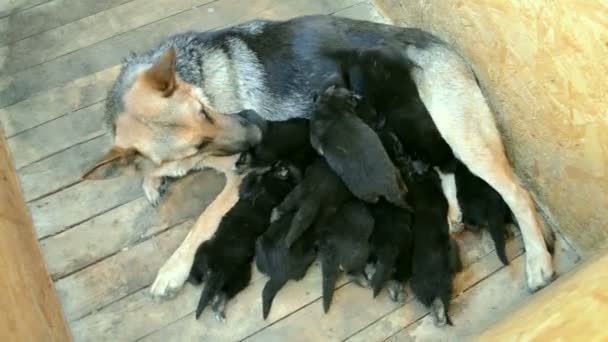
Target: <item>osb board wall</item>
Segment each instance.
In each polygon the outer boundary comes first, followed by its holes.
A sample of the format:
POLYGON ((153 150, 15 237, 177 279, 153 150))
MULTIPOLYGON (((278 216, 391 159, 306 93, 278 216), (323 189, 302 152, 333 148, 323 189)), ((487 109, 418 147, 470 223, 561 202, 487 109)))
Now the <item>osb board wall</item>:
POLYGON ((492 104, 510 157, 520 178, 532 192, 549 219, 584 256, 608 244, 608 0, 567 1, 481 0, 375 0, 380 9, 398 25, 418 27, 433 32, 454 45, 471 61, 492 104))

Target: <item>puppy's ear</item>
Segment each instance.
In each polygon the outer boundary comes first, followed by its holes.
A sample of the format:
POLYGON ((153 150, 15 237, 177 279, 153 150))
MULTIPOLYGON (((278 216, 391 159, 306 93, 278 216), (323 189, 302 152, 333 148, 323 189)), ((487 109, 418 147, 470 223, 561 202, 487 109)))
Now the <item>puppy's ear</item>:
POLYGON ((161 92, 164 97, 168 97, 172 95, 176 87, 176 75, 175 71, 176 67, 176 51, 174 47, 171 47, 162 54, 157 62, 144 73, 146 79, 151 87, 161 92))
POLYGON ((141 160, 145 158, 134 149, 125 149, 118 147, 114 147, 108 152, 97 162, 83 173, 82 178, 90 180, 108 179, 123 175, 133 175, 137 173, 138 165, 141 160))

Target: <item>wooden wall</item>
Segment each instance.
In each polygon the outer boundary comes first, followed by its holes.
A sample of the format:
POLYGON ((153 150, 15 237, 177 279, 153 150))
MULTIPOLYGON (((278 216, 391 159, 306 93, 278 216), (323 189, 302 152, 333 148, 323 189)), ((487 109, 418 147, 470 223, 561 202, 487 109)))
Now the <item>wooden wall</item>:
POLYGON ((375 0, 380 9, 398 25, 419 27, 430 31, 455 45, 472 62, 493 105, 509 154, 519 176, 533 193, 548 218, 584 256, 608 244, 608 227, 606 218, 608 205, 608 0, 533 1, 515 0, 375 0))
POLYGON ((70 335, 62 314, 61 308, 35 235, 31 218, 27 210, 4 137, 4 133, 0 126, 0 341, 70 341, 70 335))

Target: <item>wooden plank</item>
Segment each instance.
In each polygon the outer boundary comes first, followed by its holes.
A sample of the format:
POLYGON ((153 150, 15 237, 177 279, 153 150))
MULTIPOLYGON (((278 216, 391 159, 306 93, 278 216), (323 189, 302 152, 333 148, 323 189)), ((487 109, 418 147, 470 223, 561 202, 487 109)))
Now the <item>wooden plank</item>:
POLYGON ((137 291, 150 284, 156 275, 158 269, 177 247, 186 235, 194 221, 187 221, 169 230, 130 248, 120 253, 103 260, 96 264, 77 273, 61 279, 55 283, 67 320, 72 321, 82 317, 89 313, 137 291))
POLYGON ((26 38, 11 45, 11 55, 5 66, 4 74, 9 75, 28 68, 45 62, 120 34, 157 21, 170 16, 213 1, 214 0, 134 0, 88 17, 75 21, 54 29, 26 38))
MULTIPOLYGON (((494 275, 474 286, 483 293, 473 295, 468 294, 469 290, 459 291, 451 312, 455 327, 446 329, 446 333, 454 334, 454 340, 461 340, 466 335, 472 335, 501 317, 505 317, 506 313, 513 308, 519 305, 530 296, 526 286, 523 264, 524 257, 516 257, 509 267, 503 268, 499 272, 506 273, 496 280, 494 275)), ((390 313, 349 338, 348 342, 369 341, 382 341, 404 329, 409 330, 412 324, 426 315, 428 311, 423 306, 417 306, 414 311, 407 311, 405 307, 390 313)), ((559 237, 554 261, 557 270, 560 274, 570 271, 579 259, 572 247, 559 237)), ((463 285, 467 278, 472 276, 472 270, 468 269, 457 277, 456 289, 466 289, 463 285)), ((510 255, 519 254, 523 248, 519 239, 516 243, 510 242, 507 248, 519 250, 515 253, 507 253, 510 255)), ((499 268, 500 264, 493 264, 489 262, 478 266, 485 267, 488 271, 499 268)), ((438 333, 438 342, 443 334, 438 333)), ((426 334, 421 331, 416 334, 426 334)), ((494 258, 494 263, 499 259, 494 258)), ((426 340, 422 336, 420 340, 426 340)), ((399 333, 399 338, 403 337, 399 333)))
POLYGON ((86 267, 135 243, 138 243, 178 223, 197 217, 202 211, 215 197, 224 185, 223 177, 214 171, 204 171, 181 179, 172 184, 168 193, 161 203, 158 208, 153 208, 143 196, 61 233, 41 241, 41 246, 49 266, 52 277, 56 279, 86 267))
POLYGON ((67 115, 60 117, 45 124, 25 131, 7 140, 10 148, 15 152, 14 160, 17 170, 34 162, 41 160, 51 154, 58 152, 78 143, 100 136, 106 132, 106 128, 103 123, 104 109, 104 103, 100 102, 76 111, 67 115))
POLYGON ((389 24, 390 20, 384 17, 376 8, 371 2, 367 1, 361 3, 334 13, 334 15, 360 20, 366 20, 380 23, 389 24))
MULTIPOLYGON (((320 302, 308 306, 245 340, 248 341, 283 341, 289 336, 289 341, 332 341, 343 340, 373 323, 379 318, 397 310, 402 310, 404 318, 413 321, 419 318, 417 310, 423 307, 415 302, 411 293, 405 305, 395 304, 388 299, 385 291, 374 301, 369 289, 363 289, 353 284, 348 284, 337 291, 330 312, 326 315, 324 314, 320 302), (314 325, 316 329, 309 329, 314 325), (416 303, 412 307, 410 303, 416 303)), ((495 253, 489 253, 479 260, 471 264, 463 258, 464 264, 469 266, 457 276, 455 283, 456 292, 465 290, 494 272, 502 266, 495 253)), ((523 248, 520 236, 518 238, 509 242, 509 255, 521 253, 523 248)), ((462 251, 476 246, 461 246, 462 251)), ((517 281, 524 282, 522 278, 517 281)))
MULTIPOLYGON (((271 8, 277 4, 274 0, 257 0, 248 2, 248 6, 243 6, 239 0, 223 0, 193 9, 142 27, 98 43, 48 62, 22 71, 10 76, 0 77, 0 108, 13 104, 26 98, 32 93, 58 86, 70 80, 76 79, 88 74, 94 73, 119 63, 121 59, 128 56, 130 51, 141 52, 153 47, 158 43, 160 39, 172 34, 189 30, 203 31, 240 22, 258 17, 259 13, 271 8)), ((359 2, 355 0, 338 0, 334 1, 309 2, 307 13, 329 14, 359 2)), ((289 6, 302 7, 299 0, 285 0, 278 3, 287 9, 289 6)), ((290 12, 294 15, 305 14, 297 12, 290 12)))
POLYGON ((70 333, 64 320, 59 302, 34 233, 32 222, 22 197, 15 172, 7 146, 0 127, 0 268, 2 275, 0 279, 0 287, 2 291, 0 298, 0 339, 4 341, 71 341, 70 333))
POLYGON ((27 201, 38 199, 45 195, 49 194, 75 184, 81 182, 81 176, 84 170, 92 165, 98 160, 105 149, 109 149, 111 139, 109 134, 105 134, 101 136, 70 147, 67 149, 42 160, 26 166, 19 170, 19 175, 23 189, 24 195, 27 201))
POLYGON ((38 33, 46 31, 110 8, 132 0, 106 0, 102 1, 94 0, 82 0, 78 1, 64 0, 55 0, 13 14, 12 16, 0 19, 0 26, 5 28, 0 30, 0 45, 15 42, 38 33))
POLYGON ((25 100, 8 107, 0 109, 0 122, 4 127, 7 139, 30 128, 40 125, 51 120, 101 101, 105 98, 109 88, 117 76, 119 71, 119 66, 114 66, 94 74, 83 77, 70 82, 62 86, 34 94, 25 100))
MULTIPOLYGON (((273 324, 302 307, 317 302, 321 295, 321 274, 319 264, 315 262, 304 279, 299 282, 289 282, 277 295, 274 301, 270 315, 265 322, 262 317, 261 304, 261 293, 267 279, 264 277, 254 282, 247 288, 231 301, 227 310, 227 320, 223 325, 216 322, 210 312, 205 312, 201 317, 201 321, 195 321, 193 310, 196 306, 197 294, 193 295, 191 301, 194 305, 189 305, 187 310, 180 310, 181 318, 171 324, 144 337, 141 341, 166 341, 179 339, 186 341, 238 341, 265 327, 273 324)), ((343 286, 347 280, 342 276, 337 283, 337 287, 343 286)), ((81 330, 75 326, 75 336, 79 336, 81 330)), ((318 304, 317 309, 322 311, 322 307, 318 304)), ((127 339, 131 339, 132 335, 127 335, 127 339)), ((162 324, 155 324, 157 328, 162 324)), ((149 326, 148 331, 153 331, 149 326)))
POLYGON ((575 271, 565 277, 559 279, 549 287, 532 298, 521 309, 511 313, 500 323, 491 327, 477 338, 478 342, 490 339, 497 341, 531 340, 540 341, 553 341, 557 340, 568 341, 580 340, 585 341, 600 341, 608 339, 608 334, 605 328, 605 319, 608 315, 608 302, 605 289, 608 282, 608 253, 603 252, 593 258, 575 271))
POLYGON ((50 1, 51 0, 9 0, 0 2, 0 19, 7 16, 12 15, 26 9, 31 8, 40 4, 50 1))
POLYGON ((111 180, 82 182, 74 186, 40 199, 30 202, 29 206, 39 239, 58 233, 72 226, 133 200, 142 194, 140 178, 131 177, 118 177, 111 180))

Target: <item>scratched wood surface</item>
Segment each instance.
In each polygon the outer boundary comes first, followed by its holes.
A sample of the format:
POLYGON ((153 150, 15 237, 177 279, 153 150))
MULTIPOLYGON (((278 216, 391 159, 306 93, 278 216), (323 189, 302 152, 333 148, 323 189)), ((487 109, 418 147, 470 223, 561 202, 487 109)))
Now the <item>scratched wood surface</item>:
MULTIPOLYGON (((147 297, 147 291, 159 268, 185 236, 194 219, 222 188, 223 176, 211 171, 197 173, 175 182, 159 208, 151 208, 144 199, 138 178, 121 178, 100 182, 82 182, 79 177, 83 169, 99 157, 109 146, 109 136, 100 122, 106 93, 118 71, 117 63, 132 51, 146 51, 167 35, 191 29, 204 30, 222 27, 255 18, 283 19, 306 14, 332 14, 381 22, 385 20, 368 0, 250 0, 245 7, 242 0, 107 0, 103 1, 31 0, 13 0, 7 9, 0 8, 0 117, 35 227, 36 233, 75 341, 182 341, 201 340, 218 341, 259 340, 381 340, 425 330, 426 310, 410 299, 404 306, 391 303, 385 294, 372 301, 371 294, 342 279, 338 282, 335 302, 329 315, 323 315, 320 302, 320 267, 315 264, 301 282, 291 283, 278 295, 268 321, 261 319, 260 292, 266 279, 255 271, 250 286, 227 307, 228 321, 220 325, 208 313, 195 322, 193 313, 200 290, 189 284, 176 299, 158 303, 147 297)), ((491 306, 484 298, 494 291, 518 289, 496 304, 506 309, 529 295, 523 288, 521 239, 516 238, 509 243, 509 252, 514 264, 506 269, 499 264, 488 237, 465 233, 460 238, 467 270, 458 277, 454 319, 463 336, 477 328, 487 314, 474 308, 471 303, 486 302, 484 308, 491 306)), ((560 271, 567 271, 578 259, 568 244, 560 240, 560 271)))

